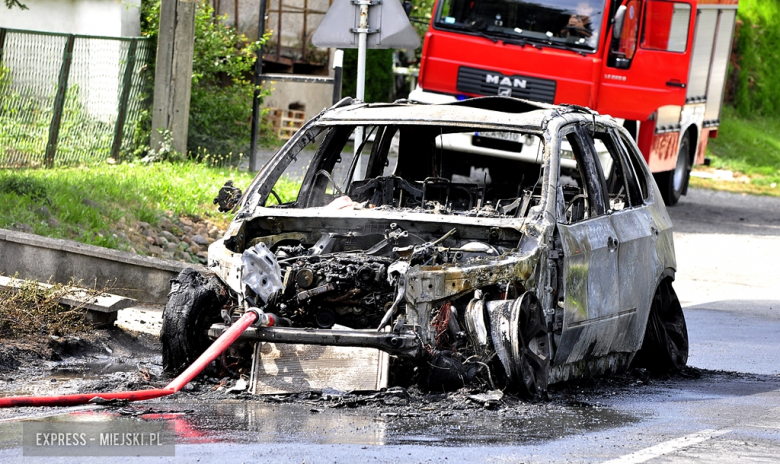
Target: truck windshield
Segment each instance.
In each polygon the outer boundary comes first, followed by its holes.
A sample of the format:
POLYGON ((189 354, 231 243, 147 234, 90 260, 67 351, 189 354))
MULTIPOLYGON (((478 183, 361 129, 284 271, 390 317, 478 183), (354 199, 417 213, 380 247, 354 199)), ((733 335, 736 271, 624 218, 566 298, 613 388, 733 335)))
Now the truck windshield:
POLYGON ((468 32, 504 39, 513 39, 577 48, 589 53, 597 50, 605 6, 605 0, 543 0, 533 1, 511 0, 442 0, 434 21, 435 27, 468 32))

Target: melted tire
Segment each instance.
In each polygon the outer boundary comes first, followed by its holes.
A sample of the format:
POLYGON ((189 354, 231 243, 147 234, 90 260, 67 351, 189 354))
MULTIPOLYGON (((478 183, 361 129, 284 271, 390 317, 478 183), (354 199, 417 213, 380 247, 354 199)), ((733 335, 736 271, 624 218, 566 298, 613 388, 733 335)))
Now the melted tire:
POLYGON ((654 295, 643 343, 632 364, 636 367, 643 367, 655 375, 664 374, 681 370, 687 364, 688 352, 688 337, 687 328, 683 312, 679 301, 671 283, 671 279, 667 278, 662 281, 654 295))
POLYGON ((204 277, 195 269, 188 268, 181 271, 177 277, 171 280, 171 288, 163 315, 161 338, 163 353, 163 368, 166 373, 177 375, 185 369, 207 349, 211 342, 206 333, 213 322, 221 322, 220 310, 228 300, 228 289, 215 277, 204 277))

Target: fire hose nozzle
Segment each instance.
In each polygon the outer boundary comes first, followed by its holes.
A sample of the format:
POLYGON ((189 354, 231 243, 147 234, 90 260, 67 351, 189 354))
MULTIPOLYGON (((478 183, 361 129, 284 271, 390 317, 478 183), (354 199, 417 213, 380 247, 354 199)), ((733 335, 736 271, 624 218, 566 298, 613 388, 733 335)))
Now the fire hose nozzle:
POLYGON ((276 322, 277 318, 274 314, 269 313, 265 313, 260 309, 255 307, 247 308, 247 312, 252 312, 257 316, 255 321, 251 326, 258 327, 267 327, 274 326, 276 322))

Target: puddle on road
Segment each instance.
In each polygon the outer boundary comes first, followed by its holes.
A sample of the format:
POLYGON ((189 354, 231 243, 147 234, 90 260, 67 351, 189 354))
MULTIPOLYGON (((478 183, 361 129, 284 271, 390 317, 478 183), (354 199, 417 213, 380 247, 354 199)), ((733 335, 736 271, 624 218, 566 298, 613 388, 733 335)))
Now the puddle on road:
MULTIPOLYGON (((169 420, 175 423, 178 444, 213 443, 300 443, 378 445, 396 445, 407 444, 447 446, 482 445, 514 445, 551 440, 569 435, 586 433, 619 427, 638 422, 640 418, 603 407, 542 404, 525 405, 520 408, 497 411, 470 410, 437 412, 415 417, 386 417, 375 409, 338 409, 316 406, 322 412, 313 412, 311 405, 276 405, 245 403, 184 404, 148 403, 131 405, 130 410, 139 412, 151 407, 162 412, 140 416, 131 420, 169 420)), ((116 410, 106 409, 49 417, 41 420, 117 421, 129 418, 118 414, 116 410)), ((0 424, 0 447, 11 446, 21 427, 20 422, 0 424)))
POLYGON ((155 357, 126 359, 117 357, 100 357, 87 361, 80 358, 74 358, 56 362, 49 362, 45 370, 37 369, 21 369, 15 372, 7 374, 0 380, 0 396, 31 395, 51 395, 76 393, 84 389, 89 390, 88 385, 96 381, 129 380, 136 377, 140 368, 145 367, 150 374, 156 377, 160 376, 162 372, 161 361, 155 357))

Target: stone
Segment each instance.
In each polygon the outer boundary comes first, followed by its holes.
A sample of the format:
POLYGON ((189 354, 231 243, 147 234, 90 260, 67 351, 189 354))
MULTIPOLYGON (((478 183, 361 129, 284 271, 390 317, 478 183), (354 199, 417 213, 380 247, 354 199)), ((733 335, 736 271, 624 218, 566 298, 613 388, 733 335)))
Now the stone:
POLYGON ((168 244, 168 243, 167 239, 161 236, 157 236, 154 240, 155 240, 155 244, 161 247, 163 247, 168 244))
POLYGON ((149 223, 141 221, 138 221, 136 224, 137 228, 142 231, 150 229, 150 227, 151 227, 149 223))
POLYGON ((197 232, 199 235, 206 236, 208 235, 208 229, 205 227, 202 227, 198 228, 197 232))
POLYGON ((148 244, 153 245, 155 244, 155 240, 154 238, 150 236, 146 236, 146 240, 148 244))
POLYGON ((168 240, 168 242, 178 243, 179 239, 174 235, 170 232, 166 230, 164 230, 159 233, 159 236, 163 237, 168 240))
POLYGON ((187 245, 192 245, 192 241, 189 236, 187 236, 185 235, 182 240, 183 242, 189 244, 187 245))
POLYGON ((90 199, 86 198, 82 199, 82 204, 89 207, 98 209, 102 209, 102 206, 98 203, 90 199))
POLYGON ((176 250, 178 249, 178 245, 175 243, 169 242, 164 245, 164 249, 167 250, 176 250))
POLYGON ((190 226, 184 225, 182 228, 183 232, 188 235, 192 233, 193 228, 190 226))
POLYGON ((170 219, 166 218, 168 217, 163 217, 159 222, 161 228, 169 231, 173 229, 173 224, 170 219))
POLYGON ((191 238, 192 242, 198 245, 204 246, 208 246, 209 244, 208 240, 202 235, 200 234, 196 234, 198 235, 195 235, 191 238))
POLYGON ((50 218, 47 220, 47 224, 52 228, 55 228, 60 226, 60 222, 56 219, 54 218, 50 218))
POLYGON ((35 209, 34 213, 39 216, 45 218, 50 218, 52 215, 51 211, 45 206, 38 207, 40 208, 35 209))
POLYGON ((158 256, 163 254, 163 249, 160 247, 155 245, 151 245, 150 247, 149 245, 149 252, 155 255, 159 255, 158 256))
POLYGON ((119 224, 124 225, 126 224, 126 220, 124 216, 120 218, 118 222, 119 224))
POLYGON ((12 229, 18 231, 28 233, 34 233, 34 231, 33 227, 25 223, 17 223, 13 225, 12 229))
POLYGON ((197 255, 197 254, 201 252, 201 248, 196 244, 192 244, 189 248, 191 252, 197 255))
POLYGON ((193 222, 188 218, 184 217, 181 217, 179 220, 180 223, 191 228, 193 226, 193 222))

